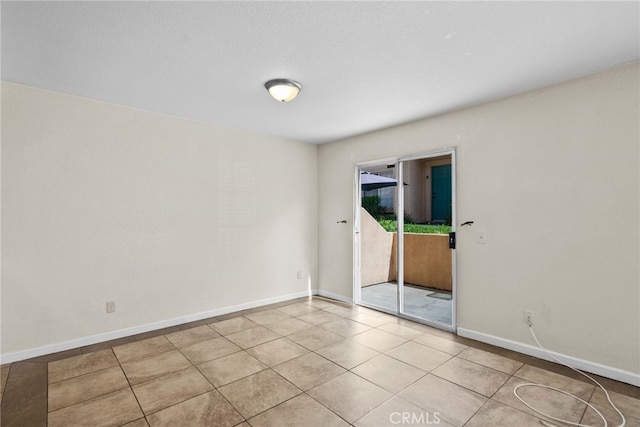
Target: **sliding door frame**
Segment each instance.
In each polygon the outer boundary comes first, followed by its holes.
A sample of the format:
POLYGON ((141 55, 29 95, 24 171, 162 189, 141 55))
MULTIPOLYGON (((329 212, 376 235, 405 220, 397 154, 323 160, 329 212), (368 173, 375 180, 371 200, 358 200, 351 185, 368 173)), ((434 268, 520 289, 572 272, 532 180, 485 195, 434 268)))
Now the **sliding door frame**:
POLYGON ((361 173, 362 169, 369 166, 390 165, 392 164, 397 165, 397 157, 379 159, 374 161, 361 162, 354 164, 354 198, 353 237, 353 298, 354 304, 360 305, 390 314, 397 315, 398 311, 398 306, 394 312, 381 307, 372 305, 362 301, 361 294, 361 252, 360 229, 361 219, 360 211, 362 195, 361 182, 361 173))
POLYGON ((360 271, 361 267, 360 212, 362 191, 360 173, 362 169, 368 166, 387 165, 395 164, 396 178, 400 184, 404 181, 404 162, 437 157, 448 155, 451 157, 452 215, 452 232, 456 232, 457 216, 457 197, 456 190, 457 186, 456 177, 457 173, 456 152, 454 147, 410 155, 357 163, 354 166, 354 187, 353 270, 353 295, 355 304, 371 308, 424 324, 453 332, 457 330, 457 264, 456 249, 451 250, 452 282, 452 305, 451 309, 452 319, 451 325, 435 322, 408 314, 403 312, 404 302, 404 294, 403 290, 404 282, 404 248, 404 185, 396 185, 397 240, 397 278, 398 284, 396 312, 363 302, 361 296, 361 276, 360 271))

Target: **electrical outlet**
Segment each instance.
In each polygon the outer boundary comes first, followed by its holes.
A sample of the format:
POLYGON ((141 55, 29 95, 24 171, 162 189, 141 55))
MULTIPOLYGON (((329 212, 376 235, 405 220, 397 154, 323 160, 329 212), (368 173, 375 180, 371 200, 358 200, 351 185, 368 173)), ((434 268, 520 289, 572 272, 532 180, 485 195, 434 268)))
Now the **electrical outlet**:
POLYGON ((302 279, 302 273, 303 272, 299 271, 297 273, 297 279, 300 280, 302 279))
POLYGON ((115 311, 115 303, 114 301, 110 301, 106 303, 106 313, 114 313, 115 311))
POLYGON ((524 321, 528 326, 533 327, 534 323, 534 312, 530 310, 525 310, 524 313, 524 321))
POLYGON ((476 243, 479 244, 486 244, 487 242, 487 233, 483 231, 478 231, 476 235, 476 243))

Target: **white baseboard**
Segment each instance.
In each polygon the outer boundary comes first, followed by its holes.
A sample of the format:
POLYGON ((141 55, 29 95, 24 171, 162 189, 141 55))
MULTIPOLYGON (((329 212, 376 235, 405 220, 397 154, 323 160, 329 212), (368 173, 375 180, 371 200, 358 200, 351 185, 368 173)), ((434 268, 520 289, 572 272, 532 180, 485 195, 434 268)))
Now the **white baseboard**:
MULTIPOLYGON (((550 351, 553 356, 567 364, 577 369, 636 386, 640 386, 640 374, 604 365, 594 362, 550 351)), ((457 328, 457 335, 515 351, 549 361, 556 362, 545 352, 541 349, 537 347, 522 343, 463 328, 457 328)))
POLYGON ((208 311, 155 322, 98 334, 34 348, 0 355, 0 364, 10 363, 67 350, 83 347, 89 345, 169 327, 244 310, 285 301, 318 294, 318 290, 311 290, 274 297, 216 309, 208 311))
POLYGON ((332 299, 343 302, 349 304, 353 304, 353 300, 352 298, 348 298, 339 294, 334 293, 328 291, 318 290, 316 294, 317 295, 332 299))

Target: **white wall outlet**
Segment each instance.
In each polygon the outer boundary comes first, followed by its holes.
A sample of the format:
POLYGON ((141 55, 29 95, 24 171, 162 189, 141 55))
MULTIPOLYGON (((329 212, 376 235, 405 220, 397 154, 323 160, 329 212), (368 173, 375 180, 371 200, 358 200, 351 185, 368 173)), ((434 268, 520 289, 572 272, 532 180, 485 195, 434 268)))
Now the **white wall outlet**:
POLYGON ((534 312, 530 310, 525 310, 524 313, 524 321, 528 326, 532 327, 534 324, 534 312))
POLYGON ((297 274, 297 279, 300 280, 302 279, 302 271, 298 271, 297 274))
POLYGON ((476 243, 481 244, 486 244, 487 242, 487 233, 483 231, 478 231, 476 237, 476 243))
POLYGON ((115 303, 114 301, 110 301, 106 303, 106 313, 114 313, 115 311, 115 303))

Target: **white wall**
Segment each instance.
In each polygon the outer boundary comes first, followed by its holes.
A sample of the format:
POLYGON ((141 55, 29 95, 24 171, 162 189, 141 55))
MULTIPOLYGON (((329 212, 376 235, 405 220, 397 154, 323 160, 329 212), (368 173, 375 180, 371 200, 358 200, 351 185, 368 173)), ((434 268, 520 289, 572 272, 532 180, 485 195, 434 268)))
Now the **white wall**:
POLYGON ((308 292, 310 286, 317 289, 317 146, 198 123, 17 85, 2 84, 2 351, 3 355, 232 306, 308 292), (106 315, 105 301, 116 302, 116 313, 106 315), (297 279, 297 271, 303 272, 303 279, 297 279))
POLYGON ((639 65, 635 63, 598 74, 445 115, 321 146, 319 154, 319 289, 348 297, 352 297, 352 226, 336 225, 336 220, 353 217, 353 163, 452 147, 457 149, 458 222, 473 220, 475 225, 458 229, 458 327, 524 344, 533 344, 521 317, 524 309, 535 310, 537 335, 552 351, 633 373, 640 373, 639 172, 639 65), (475 242, 477 231, 487 232, 487 244, 481 245, 475 242))

